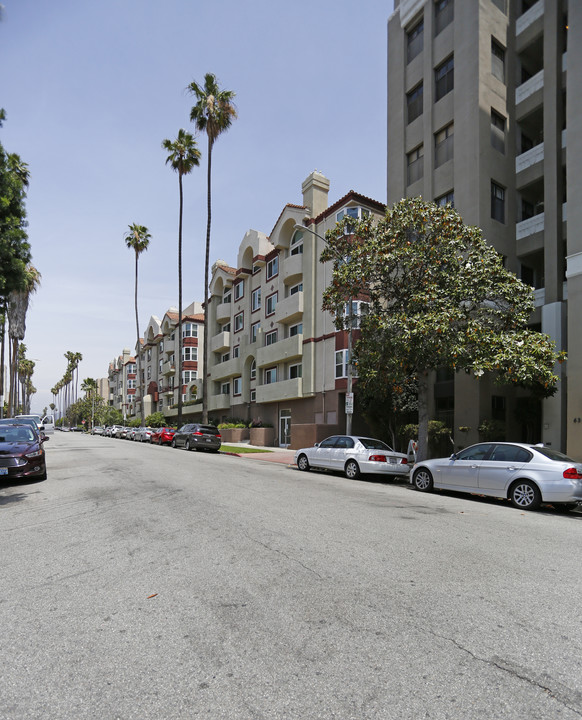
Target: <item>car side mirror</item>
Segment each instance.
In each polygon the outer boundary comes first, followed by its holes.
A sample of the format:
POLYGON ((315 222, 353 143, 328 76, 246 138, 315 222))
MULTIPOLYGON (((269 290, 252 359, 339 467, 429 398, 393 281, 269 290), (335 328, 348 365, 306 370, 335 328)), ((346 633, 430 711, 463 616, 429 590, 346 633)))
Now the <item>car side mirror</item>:
POLYGON ((450 460, 454 460, 453 461, 457 459, 457 457, 456 453, 452 453, 451 457, 450 455, 450 460))
POLYGON ((319 447, 320 443, 319 442, 315 442, 317 443, 314 443, 314 447, 319 447))
POLYGON ((43 436, 45 437, 41 437, 40 441, 42 442, 40 443, 43 443, 49 440, 49 437, 47 436, 43 436))

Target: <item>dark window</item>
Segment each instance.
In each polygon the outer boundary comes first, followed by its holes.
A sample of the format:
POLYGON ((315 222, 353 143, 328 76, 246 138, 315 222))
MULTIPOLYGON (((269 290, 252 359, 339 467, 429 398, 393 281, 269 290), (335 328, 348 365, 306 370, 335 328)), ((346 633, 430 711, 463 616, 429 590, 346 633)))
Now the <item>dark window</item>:
POLYGON ((435 203, 440 207, 444 207, 449 203, 454 209, 454 191, 451 191, 435 199, 435 203))
POLYGON ((418 55, 422 52, 423 48, 424 22, 422 19, 407 33, 407 63, 409 63, 418 55))
POLYGON ((517 446, 507 445, 496 445, 489 460, 501 462, 517 462, 522 463, 529 462, 533 455, 525 449, 517 446))
POLYGON ((422 83, 407 94, 407 122, 410 123, 422 114, 423 110, 423 86, 422 83))
POLYGON ((437 101, 443 97, 454 88, 454 58, 451 57, 435 69, 435 101, 437 101))
POLYGON ((407 154, 407 184, 410 185, 423 177, 423 146, 421 145, 415 150, 407 154))
POLYGON ((480 444, 467 448, 456 455, 457 460, 480 460, 484 459, 491 449, 493 444, 487 443, 483 443, 485 444, 480 444))
POLYGON ((494 110, 492 108, 491 113, 491 144, 495 149, 504 154, 505 154, 505 138, 506 118, 494 110))
POLYGON ((437 0, 435 3, 435 36, 437 35, 454 20, 454 4, 453 0, 437 0))
POLYGON ((492 37, 491 50, 492 53, 491 58, 491 71, 494 77, 505 83, 505 49, 492 37))
POLYGON ((326 439, 322 441, 319 445, 319 447, 324 448, 328 448, 335 447, 338 440, 338 436, 333 436, 331 437, 326 439))
POLYGON ((453 158, 454 142, 454 124, 452 123, 435 134, 435 168, 436 168, 453 158))
POLYGON ((505 223, 505 189, 493 181, 491 183, 491 218, 503 223, 505 223))

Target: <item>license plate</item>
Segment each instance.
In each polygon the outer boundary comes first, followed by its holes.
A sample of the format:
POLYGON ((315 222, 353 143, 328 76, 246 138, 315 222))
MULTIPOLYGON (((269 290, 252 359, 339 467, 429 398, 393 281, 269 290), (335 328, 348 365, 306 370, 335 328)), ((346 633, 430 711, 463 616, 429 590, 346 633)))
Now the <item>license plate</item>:
POLYGON ((389 461, 392 464, 396 464, 397 460, 396 458, 392 457, 391 458, 390 456, 389 461))
POLYGON ((0 475, 8 475, 8 468, 0 467, 0 475))
POLYGON ((212 442, 212 439, 210 438, 206 438, 206 442, 212 442))

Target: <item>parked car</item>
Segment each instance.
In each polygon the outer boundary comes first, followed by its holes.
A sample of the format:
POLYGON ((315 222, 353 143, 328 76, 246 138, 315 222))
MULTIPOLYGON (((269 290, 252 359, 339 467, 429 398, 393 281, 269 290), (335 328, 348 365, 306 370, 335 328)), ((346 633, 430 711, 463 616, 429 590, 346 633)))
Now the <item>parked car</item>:
POLYGON ((45 480, 47 476, 45 453, 43 445, 48 440, 47 436, 42 437, 31 425, 20 422, 11 421, 12 423, 1 423, 0 428, 0 481, 27 478, 45 480))
POLYGON ((27 425, 33 429, 36 433, 42 437, 44 434, 41 428, 35 419, 31 416, 23 416, 19 418, 4 418, 0 419, 0 424, 23 424, 27 425))
POLYGON ((154 429, 153 428, 150 439, 150 443, 162 445, 166 444, 170 445, 176 431, 172 428, 167 427, 163 427, 154 429))
POLYGON ((171 441, 172 448, 183 447, 187 450, 196 449, 206 449, 218 452, 221 446, 221 436, 219 430, 214 426, 197 423, 193 423, 184 425, 176 431, 171 441))
POLYGON ((103 427, 99 426, 96 426, 92 428, 91 433, 93 435, 103 435, 105 430, 103 427))
POLYGON ((109 435, 113 438, 117 438, 121 437, 121 433, 127 429, 123 426, 118 425, 114 425, 111 429, 111 435, 109 435))
POLYGON ((126 430, 125 435, 125 439, 130 440, 134 440, 137 432, 139 428, 133 427, 127 427, 126 430))
POLYGON ((134 441, 139 442, 149 442, 153 430, 149 427, 145 427, 136 428, 133 438, 134 441))
POLYGON ((435 488, 472 493, 509 499, 515 507, 525 510, 534 510, 542 503, 549 503, 565 509, 575 509, 582 500, 582 464, 551 448, 533 444, 490 442, 473 445, 447 458, 432 459, 418 463, 414 466, 411 481, 418 491, 427 492, 435 488))
POLYGON ((311 447, 297 450, 295 457, 295 462, 300 470, 305 471, 315 468, 344 472, 347 478, 355 479, 361 474, 380 474, 394 476, 408 476, 410 467, 408 463, 407 455, 395 451, 381 440, 365 437, 349 435, 334 435, 311 447))

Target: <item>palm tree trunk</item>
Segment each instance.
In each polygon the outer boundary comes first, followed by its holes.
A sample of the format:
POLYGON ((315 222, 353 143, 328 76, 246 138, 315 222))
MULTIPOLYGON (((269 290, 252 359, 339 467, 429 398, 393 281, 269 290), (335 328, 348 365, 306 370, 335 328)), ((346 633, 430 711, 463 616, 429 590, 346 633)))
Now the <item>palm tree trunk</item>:
POLYGON ((6 322, 5 309, 3 308, 1 333, 2 333, 0 348, 0 418, 4 418, 4 397, 5 377, 4 368, 5 350, 6 328, 6 322))
POLYGON ((141 426, 145 425, 144 411, 143 394, 141 391, 141 363, 140 340, 139 329, 138 306, 138 253, 136 249, 135 272, 135 296, 134 300, 135 306, 136 331, 137 337, 136 351, 137 371, 137 378, 135 392, 136 395, 139 387, 140 391, 140 410, 141 426))
POLYGON ((208 424, 208 384, 207 379, 209 335, 208 329, 209 325, 209 309, 208 305, 209 301, 208 295, 209 281, 210 232, 211 230, 211 170, 212 142, 209 134, 208 139, 208 163, 207 186, 207 230, 205 260, 204 302, 204 339, 203 362, 203 381, 202 385, 203 391, 203 423, 208 424))
POLYGON ((177 426, 179 429, 182 424, 182 412, 183 408, 182 391, 182 369, 183 365, 182 352, 183 341, 182 336, 182 304, 183 300, 182 293, 182 232, 183 210, 183 197, 182 174, 179 172, 179 227, 178 250, 178 281, 179 287, 178 310, 179 319, 178 320, 178 360, 177 364, 178 372, 178 403, 177 426))

